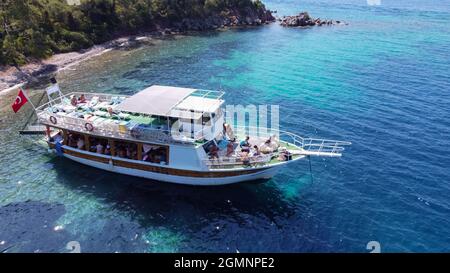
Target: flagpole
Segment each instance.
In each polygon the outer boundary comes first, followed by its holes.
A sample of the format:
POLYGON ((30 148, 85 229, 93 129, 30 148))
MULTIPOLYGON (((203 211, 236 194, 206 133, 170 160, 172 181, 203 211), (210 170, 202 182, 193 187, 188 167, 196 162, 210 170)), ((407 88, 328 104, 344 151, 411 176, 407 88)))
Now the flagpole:
POLYGON ((27 99, 28 101, 32 106, 34 110, 35 111, 36 111, 36 107, 35 107, 27 93, 21 88, 19 89, 23 91, 23 93, 27 99))

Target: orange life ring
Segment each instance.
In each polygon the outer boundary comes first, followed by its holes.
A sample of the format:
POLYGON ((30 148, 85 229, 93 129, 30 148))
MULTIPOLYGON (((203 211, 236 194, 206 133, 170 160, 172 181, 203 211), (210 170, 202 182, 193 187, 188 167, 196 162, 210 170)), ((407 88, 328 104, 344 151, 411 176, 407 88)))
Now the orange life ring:
POLYGON ((85 129, 88 131, 93 131, 94 128, 92 124, 90 123, 86 123, 85 125, 85 129))
POLYGON ((51 115, 49 119, 51 123, 56 125, 57 124, 57 120, 56 117, 52 116, 51 115))

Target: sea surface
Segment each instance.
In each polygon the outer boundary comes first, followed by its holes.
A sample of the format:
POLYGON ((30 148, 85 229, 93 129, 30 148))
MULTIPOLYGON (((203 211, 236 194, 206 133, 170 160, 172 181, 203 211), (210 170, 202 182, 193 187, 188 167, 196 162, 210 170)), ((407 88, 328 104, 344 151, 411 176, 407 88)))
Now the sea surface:
MULTIPOLYGON (((222 187, 204 188, 174 185, 114 174, 77 164, 49 153, 33 139, 17 135, 31 111, 29 105, 16 115, 9 109, 16 92, 0 95, 0 252, 67 252, 66 243, 77 240, 82 252, 370 252, 365 248, 370 240, 379 242, 382 252, 450 252, 450 0, 381 0, 379 5, 369 5, 366 0, 298 1, 265 0, 267 7, 281 16, 308 10, 312 16, 345 21, 349 25, 311 28, 283 28, 276 24, 258 27, 217 31, 158 40, 149 45, 123 50, 114 50, 59 73, 57 77, 64 92, 74 91, 131 94, 152 84, 170 85, 225 90, 228 104, 280 104, 280 128, 306 136, 345 140, 353 143, 339 159, 311 158, 312 174, 307 160, 291 164, 266 183, 247 183, 222 187)), ((43 93, 41 88, 28 89, 35 101, 43 93)))

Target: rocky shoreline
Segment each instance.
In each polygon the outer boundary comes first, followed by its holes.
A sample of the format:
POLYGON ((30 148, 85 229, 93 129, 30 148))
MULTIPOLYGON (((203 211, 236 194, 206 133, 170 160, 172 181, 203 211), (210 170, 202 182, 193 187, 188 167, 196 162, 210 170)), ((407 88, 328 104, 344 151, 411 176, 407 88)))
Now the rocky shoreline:
POLYGON ((177 32, 192 31, 196 31, 217 29, 226 27, 243 26, 255 26, 260 25, 267 24, 276 20, 271 11, 264 9, 257 10, 249 8, 247 8, 242 11, 234 10, 229 10, 219 15, 212 16, 205 18, 200 19, 190 18, 185 18, 180 22, 176 22, 168 25, 173 31, 177 32))
POLYGON ((20 67, 14 66, 0 66, 0 93, 7 92, 27 83, 39 82, 43 78, 48 77, 75 64, 113 49, 137 46, 150 40, 172 35, 182 35, 192 31, 201 31, 221 29, 225 29, 231 27, 258 26, 270 23, 276 20, 271 11, 265 9, 259 10, 254 10, 249 8, 243 11, 229 10, 227 12, 205 18, 186 18, 179 22, 158 22, 156 29, 151 32, 138 35, 131 35, 116 39, 81 51, 56 54, 49 58, 44 60, 37 60, 31 61, 27 64, 20 67))
POLYGON ((69 68, 71 66, 95 56, 99 55, 114 48, 118 48, 132 38, 128 37, 126 38, 120 38, 100 45, 96 45, 88 49, 77 52, 72 52, 56 54, 49 58, 44 60, 34 60, 25 65, 19 67, 15 66, 6 66, 0 67, 0 93, 7 92, 25 84, 29 83, 31 84, 39 82, 41 79, 54 74, 59 71, 69 68))
POLYGON ((309 12, 302 12, 297 15, 289 16, 285 16, 277 20, 281 21, 280 22, 280 25, 284 27, 298 27, 319 26, 343 25, 344 25, 348 24, 347 23, 337 20, 332 20, 317 18, 313 18, 307 13, 309 12))
MULTIPOLYGON (((120 48, 135 47, 155 39, 160 39, 172 35, 183 35, 193 31, 202 31, 224 29, 235 27, 258 26, 271 23, 277 20, 272 13, 277 13, 264 9, 258 11, 249 9, 242 13, 235 10, 230 10, 225 13, 218 15, 200 19, 186 18, 179 22, 159 22, 154 31, 138 35, 132 35, 126 36, 83 50, 77 52, 61 53, 44 60, 34 60, 25 65, 20 67, 14 66, 0 66, 0 93, 7 92, 27 83, 39 83, 43 78, 52 76, 56 73, 78 63, 111 50, 120 48)), ((301 27, 346 24, 345 22, 334 20, 322 20, 319 18, 314 19, 306 12, 302 12, 297 15, 279 18, 280 25, 284 27, 301 27)))

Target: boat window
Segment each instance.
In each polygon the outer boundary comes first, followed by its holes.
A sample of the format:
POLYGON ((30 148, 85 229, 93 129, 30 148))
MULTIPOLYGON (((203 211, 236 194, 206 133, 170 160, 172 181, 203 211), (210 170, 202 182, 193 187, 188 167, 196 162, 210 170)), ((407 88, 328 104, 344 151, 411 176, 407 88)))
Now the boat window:
POLYGON ((205 125, 209 122, 210 122, 211 118, 208 114, 204 114, 202 117, 202 124, 205 125))
POLYGON ((137 144, 135 143, 123 141, 114 141, 115 149, 115 156, 123 158, 132 159, 137 160, 137 144))
POLYGON ((108 142, 108 139, 104 138, 92 137, 93 136, 89 137, 89 144, 88 142, 89 147, 89 151, 91 152, 108 155, 111 155, 111 148, 108 142))
POLYGON ((68 146, 82 150, 85 150, 86 146, 85 145, 85 136, 82 134, 75 132, 69 131, 68 133, 67 144, 68 146))
POLYGON ((143 144, 142 147, 142 158, 141 160, 152 163, 163 164, 168 164, 169 150, 168 146, 160 145, 147 144, 143 144))
POLYGON ((177 118, 170 118, 169 123, 170 126, 174 126, 172 125, 179 121, 179 119, 177 118))

